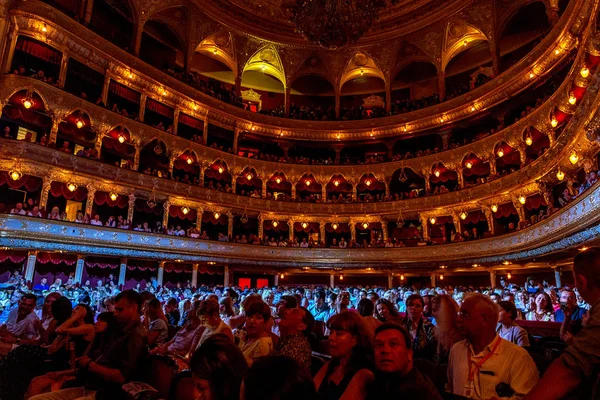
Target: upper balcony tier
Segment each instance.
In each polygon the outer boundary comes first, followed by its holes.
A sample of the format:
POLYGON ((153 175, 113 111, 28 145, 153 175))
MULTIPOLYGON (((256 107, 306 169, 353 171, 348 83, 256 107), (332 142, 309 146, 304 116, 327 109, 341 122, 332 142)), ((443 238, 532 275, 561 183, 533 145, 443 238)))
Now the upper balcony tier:
MULTIPOLYGON (((62 62, 58 75, 59 79, 66 76, 69 60, 74 60, 103 74, 111 80, 103 84, 100 95, 105 101, 110 81, 129 89, 141 93, 144 101, 152 99, 173 109, 204 121, 204 125, 213 124, 237 132, 249 132, 280 139, 292 140, 347 141, 407 136, 456 122, 480 113, 485 113, 492 107, 521 92, 545 77, 567 56, 587 27, 595 2, 572 0, 562 16, 547 36, 526 57, 491 81, 465 94, 436 106, 401 115, 374 120, 345 122, 311 121, 294 121, 252 113, 222 102, 200 92, 158 70, 107 41, 65 15, 45 4, 36 1, 17 3, 11 13, 14 24, 11 36, 12 50, 16 47, 18 35, 30 36, 55 47, 61 52, 62 62)), ((5 65, 5 71, 9 71, 11 59, 5 65)))

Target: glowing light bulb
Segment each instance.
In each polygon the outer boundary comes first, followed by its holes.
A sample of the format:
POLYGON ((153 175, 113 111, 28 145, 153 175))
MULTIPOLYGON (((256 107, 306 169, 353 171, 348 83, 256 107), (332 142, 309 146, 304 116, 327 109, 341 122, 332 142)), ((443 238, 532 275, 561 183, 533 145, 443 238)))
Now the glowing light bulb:
POLYGON ((190 211, 189 208, 188 208, 184 206, 184 207, 181 208, 182 213, 185 215, 187 215, 189 212, 190 211))
POLYGON ((587 78, 588 77, 590 72, 588 68, 584 65, 582 69, 581 68, 580 73, 583 78, 587 78))
POLYGON ((279 225, 278 221, 273 221, 272 224, 273 227, 277 227, 279 225))
POLYGON ((436 223, 436 219, 435 217, 431 217, 429 221, 430 223, 430 224, 434 225, 436 223))
POLYGON ((475 107, 473 106, 471 107, 470 108, 471 113, 472 112, 476 111, 475 107))
POLYGON ((285 275, 283 273, 281 274, 280 275, 280 279, 284 279, 285 275))
POLYGON ((28 109, 32 107, 33 105, 33 101, 29 98, 25 98, 27 99, 23 100, 23 104, 24 108, 28 109))
POLYGON ((16 181, 20 179, 23 175, 20 171, 16 170, 11 170, 9 173, 10 176, 13 181, 16 181))
POLYGON ((572 93, 569 98, 568 100, 569 104, 574 105, 576 104, 577 100, 577 99, 573 93, 572 93))
POLYGON ((213 50, 213 54, 215 54, 215 56, 218 52, 218 49, 215 47, 213 50))
POLYGON ((370 179, 368 179, 365 181, 365 184, 368 188, 371 184, 372 183, 370 179))
POLYGON ((223 168, 219 166, 218 169, 219 174, 222 174, 224 170, 223 168))
POLYGON ((529 74, 529 78, 532 79, 535 77, 534 73, 532 72, 529 74))
POLYGON ((522 195, 518 198, 519 204, 520 202, 523 206, 526 202, 526 197, 522 195))
POLYGON ((77 189, 77 185, 73 183, 69 183, 66 185, 67 189, 71 192, 73 192, 77 189))
POLYGON ((556 176, 559 181, 562 181, 563 180, 565 176, 564 172, 563 172, 559 169, 557 172, 556 176))
POLYGON ((79 129, 83 128, 85 125, 84 121, 80 119, 77 119, 76 123, 76 127, 79 129))
POLYGON ((466 47, 468 45, 468 41, 466 40, 464 40, 463 43, 463 47, 466 47))
POLYGON ((47 29, 45 25, 43 25, 41 29, 43 33, 46 33, 47 31, 47 29))
POLYGON ((166 96, 167 94, 168 93, 164 90, 162 90, 161 94, 162 96, 166 96))
POLYGON ((306 186, 310 186, 311 184, 311 182, 308 178, 305 182, 306 186))
POLYGON ((123 135, 119 135, 118 138, 119 143, 124 143, 125 141, 125 137, 123 135))
POLYGON ((573 152, 570 156, 569 158, 570 162, 574 165, 578 163, 579 157, 576 152, 573 152))
POLYGON ((302 226, 303 229, 306 229, 308 227, 308 223, 304 222, 303 222, 301 226, 302 226))
POLYGON ((494 212, 494 213, 498 211, 498 206, 496 205, 492 205, 491 208, 492 212, 494 212))
POLYGON ((363 76, 364 74, 364 70, 361 69, 360 71, 360 75, 363 76))
POLYGON ((369 225, 367 222, 365 222, 362 224, 363 228, 363 229, 367 229, 369 225))
POLYGON ((439 280, 444 280, 444 276, 442 273, 439 278, 441 279, 439 280))
POLYGON ((337 186, 335 187, 339 186, 339 182, 340 181, 336 180, 333 182, 334 186, 337 186))
POLYGON ((558 120, 553 116, 551 120, 551 125, 553 128, 557 127, 558 123, 558 120))
POLYGON ((560 49, 557 48, 557 50, 556 48, 554 52, 555 54, 556 55, 560 54, 560 49))
POLYGON ((213 215, 215 219, 219 219, 220 217, 220 213, 218 212, 214 212, 214 213, 213 215))
POLYGON ((277 177, 275 180, 277 184, 280 184, 282 182, 281 178, 277 177))
POLYGON ((508 280, 512 279, 512 277, 511 273, 509 273, 508 272, 507 277, 508 280))
POLYGON ((344 275, 342 274, 340 274, 340 281, 343 281, 344 279, 344 275))
POLYGON ((435 176, 438 177, 440 176, 440 172, 439 170, 435 170, 434 173, 435 176))
POLYGON ((333 230, 337 230, 338 229, 338 225, 337 223, 333 223, 332 226, 333 230))
POLYGON ((465 168, 471 169, 473 165, 472 162, 468 161, 465 166, 467 167, 465 168))
POLYGON ((246 175, 246 179, 249 181, 252 180, 253 176, 251 173, 249 173, 246 175))
POLYGON ((132 73, 130 72, 128 75, 128 77, 130 80, 134 78, 132 77, 134 77, 132 73))
POLYGON ((403 275, 401 275, 400 278, 401 281, 404 281, 405 280, 405 276, 403 275))
POLYGON ((189 156, 186 160, 186 161, 188 165, 193 163, 193 159, 190 157, 189 156))
POLYGON ((499 149, 497 153, 498 157, 501 158, 504 156, 504 153, 502 149, 499 149))
POLYGON ((461 212, 459 216, 461 218, 459 219, 465 220, 467 217, 467 213, 463 211, 464 212, 461 212))
POLYGON ((118 199, 118 195, 114 193, 110 193, 109 196, 109 197, 112 201, 116 201, 118 199))
POLYGON ((527 146, 531 146, 533 144, 533 140, 531 136, 529 135, 527 135, 525 139, 525 142, 527 146))

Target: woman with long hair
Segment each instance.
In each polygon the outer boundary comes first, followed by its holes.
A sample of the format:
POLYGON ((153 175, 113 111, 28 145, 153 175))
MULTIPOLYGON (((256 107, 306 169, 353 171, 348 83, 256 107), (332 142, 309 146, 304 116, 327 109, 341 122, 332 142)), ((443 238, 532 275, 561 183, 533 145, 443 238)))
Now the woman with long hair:
POLYGON ((143 321, 144 325, 148 331, 148 346, 152 348, 158 345, 161 345, 168 340, 168 322, 160 303, 155 297, 145 302, 144 309, 144 317, 143 321))
POLYGON ((554 316, 552 302, 550 296, 546 293, 540 290, 535 296, 534 305, 531 310, 531 311, 526 314, 526 319, 529 321, 533 321, 554 322, 554 316))
POLYGON ((406 300, 406 307, 407 311, 403 323, 405 327, 411 335, 413 342, 413 353, 415 358, 427 359, 433 361, 437 346, 435 336, 435 326, 427 319, 423 317, 424 301, 420 295, 416 294, 411 294, 406 300))
POLYGON ((269 355, 273 349, 273 342, 270 333, 271 308, 266 303, 257 301, 251 303, 245 313, 245 334, 240 339, 239 346, 247 361, 248 365, 252 365, 253 361, 263 356, 269 355))
POLYGON ((230 325, 230 318, 234 316, 235 314, 233 307, 233 300, 229 297, 222 297, 219 301, 219 313, 222 320, 228 325, 230 325))
POLYGON ((437 348, 435 360, 438 364, 446 364, 448 360, 449 352, 452 346, 459 341, 464 339, 457 327, 456 321, 460 307, 452 297, 448 295, 439 295, 432 298, 432 315, 435 319, 436 323, 434 332, 437 343, 437 348))
POLYGON ((373 370, 373 355, 372 338, 359 313, 345 311, 331 317, 326 324, 330 332, 329 339, 329 348, 332 359, 323 366, 314 378, 314 382, 318 392, 317 396, 319 400, 356 399, 364 399, 366 395, 366 385, 374 379, 373 370))
POLYGON ((372 301, 366 298, 363 298, 358 302, 357 311, 362 318, 363 316, 363 321, 368 329, 371 335, 373 336, 376 328, 383 323, 381 321, 373 317, 374 311, 374 306, 372 301))
POLYGON ((392 302, 384 298, 380 298, 375 303, 377 312, 376 317, 379 321, 384 322, 401 322, 401 317, 395 308, 392 302))

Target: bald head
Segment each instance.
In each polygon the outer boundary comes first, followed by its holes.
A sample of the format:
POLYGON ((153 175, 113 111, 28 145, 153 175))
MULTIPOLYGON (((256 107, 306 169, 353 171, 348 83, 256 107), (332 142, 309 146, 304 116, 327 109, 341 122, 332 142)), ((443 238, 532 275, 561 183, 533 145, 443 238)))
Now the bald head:
POLYGON ((498 305, 496 304, 488 297, 478 293, 470 293, 465 296, 457 323, 458 327, 469 341, 482 336, 495 336, 495 331, 498 319, 499 311, 498 305))

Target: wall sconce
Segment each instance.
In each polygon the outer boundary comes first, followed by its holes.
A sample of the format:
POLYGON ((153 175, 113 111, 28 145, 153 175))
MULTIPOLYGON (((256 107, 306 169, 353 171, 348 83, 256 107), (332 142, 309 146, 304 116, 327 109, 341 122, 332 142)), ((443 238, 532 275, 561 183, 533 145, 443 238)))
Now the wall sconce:
POLYGON ((573 165, 577 164, 579 157, 576 152, 574 152, 570 155, 569 160, 573 165))
POLYGON ((526 197, 522 195, 518 198, 519 203, 523 205, 526 203, 526 197))
POLYGON ((278 221, 272 221, 272 226, 276 228, 279 224, 278 221))
POLYGON ((334 186, 338 187, 340 183, 338 180, 334 180, 333 182, 334 186))
POLYGON ((590 72, 586 65, 584 65, 580 71, 580 73, 583 78, 587 78, 588 77, 590 72))
POLYGON ((461 220, 465 220, 467 217, 467 213, 463 211, 464 212, 461 212, 459 216, 461 220))
POLYGON ((552 115, 551 119, 551 123, 550 121, 552 127, 555 128, 557 127, 558 123, 558 121, 554 115, 552 115))
POLYGON ((188 157, 186 160, 187 164, 189 165, 193 163, 193 161, 192 157, 188 157))
POLYGON ((573 93, 572 92, 568 100, 569 104, 574 105, 576 104, 577 100, 577 99, 573 93))
POLYGON ((246 179, 249 181, 252 180, 253 176, 251 173, 249 173, 246 175, 246 179))
POLYGON ((500 159, 501 158, 504 156, 504 153, 502 149, 499 149, 497 153, 497 155, 500 159))
POLYGON ((498 206, 494 204, 494 205, 491 206, 492 213, 493 211, 494 213, 498 211, 498 206))
POLYGON ((339 226, 337 223, 333 223, 332 226, 333 230, 337 230, 339 226))
POLYGON ((282 182, 281 178, 277 177, 275 180, 277 184, 280 184, 282 182))
POLYGON ((70 192, 75 192, 73 191, 77 190, 78 186, 75 184, 71 182, 69 184, 68 182, 66 186, 67 188, 70 192))
POLYGON ((78 129, 82 129, 85 125, 85 123, 82 119, 78 118, 76 121, 76 126, 78 129))
POLYGON ((9 174, 12 180, 15 181, 19 180, 23 175, 19 170, 15 169, 14 169, 10 171, 9 170, 9 174))
POLYGON ((182 213, 185 215, 187 215, 188 214, 190 210, 189 208, 184 206, 184 207, 181 208, 182 213))
POLYGON ((431 217, 429 220, 430 224, 434 225, 436 223, 436 219, 435 217, 431 217))
POLYGON ((363 229, 364 229, 366 230, 369 226, 370 225, 366 222, 365 221, 362 225, 363 229))
POLYGON ((368 178, 365 182, 365 184, 368 188, 372 183, 370 179, 369 179, 368 178))
POLYGON ((214 212, 214 213, 213 215, 215 219, 219 219, 220 217, 220 213, 218 212, 214 212))
POLYGON ((556 176, 559 181, 562 181, 564 178, 565 177, 564 172, 563 172, 559 169, 557 172, 556 176))
POLYGON ((533 143, 533 139, 530 134, 527 134, 526 138, 525 136, 525 143, 527 146, 531 146, 533 143))
POLYGON ((306 229, 308 227, 308 223, 305 222, 304 221, 301 225, 303 229, 306 229))
POLYGON ((121 144, 125 142, 126 139, 125 136, 124 136, 120 134, 117 139, 120 144, 121 142, 121 144))
POLYGON ((114 193, 110 193, 109 196, 109 197, 112 201, 116 201, 118 199, 118 195, 114 193))
POLYGON ((219 174, 222 174, 224 170, 220 165, 217 170, 218 170, 219 174))
POLYGON ((305 185, 308 186, 310 186, 311 182, 309 179, 306 179, 305 181, 305 185))
POLYGON ((467 161, 465 165, 466 167, 466 168, 470 169, 474 166, 473 165, 471 161, 467 161))
POLYGON ((435 170, 434 173, 435 177, 439 177, 440 176, 440 172, 439 170, 435 170))

